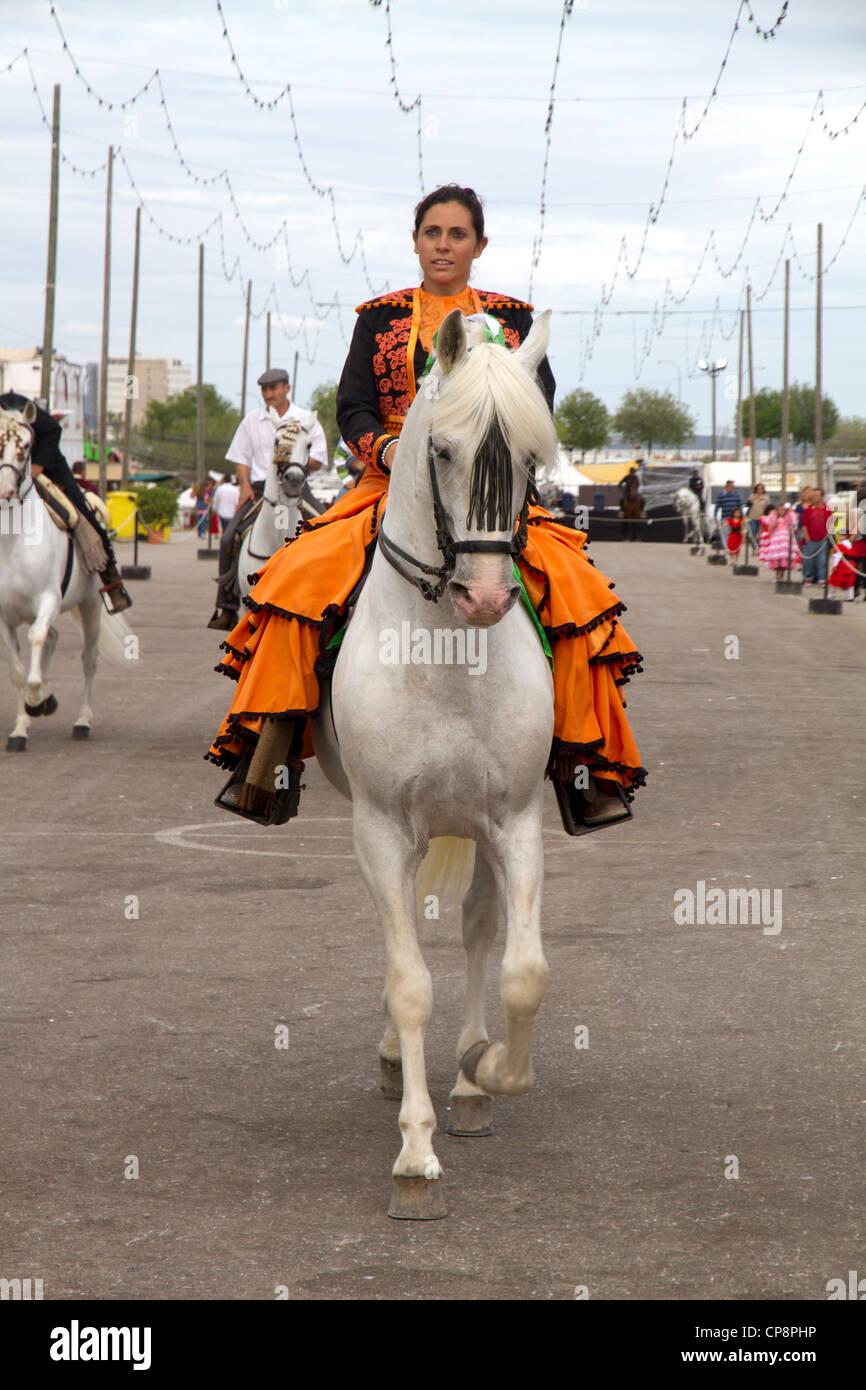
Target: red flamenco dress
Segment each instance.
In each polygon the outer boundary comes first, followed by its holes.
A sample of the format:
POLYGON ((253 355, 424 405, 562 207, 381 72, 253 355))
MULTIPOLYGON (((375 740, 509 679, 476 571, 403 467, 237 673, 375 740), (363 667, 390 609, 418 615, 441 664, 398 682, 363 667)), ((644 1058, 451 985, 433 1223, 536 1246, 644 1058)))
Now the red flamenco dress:
POLYGON ((729 528, 726 540, 726 545, 727 549, 732 556, 736 557, 739 553, 742 546, 743 536, 743 519, 730 518, 727 523, 729 528))

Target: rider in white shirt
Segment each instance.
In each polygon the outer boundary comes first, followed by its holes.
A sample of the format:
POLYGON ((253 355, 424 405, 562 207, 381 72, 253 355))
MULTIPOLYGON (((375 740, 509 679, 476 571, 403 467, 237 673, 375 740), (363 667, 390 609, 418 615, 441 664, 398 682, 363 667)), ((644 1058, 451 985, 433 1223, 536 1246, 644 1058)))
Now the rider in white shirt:
POLYGON ((208 626, 218 630, 230 630, 237 624, 239 600, 232 568, 232 552, 236 530, 263 492, 267 468, 273 454, 276 426, 271 411, 275 411, 281 422, 293 417, 311 436, 309 468, 312 472, 328 464, 326 437, 314 414, 290 402, 289 379, 287 370, 273 367, 257 378, 265 405, 246 415, 239 425, 225 457, 235 466, 239 487, 239 499, 234 516, 223 531, 219 559, 220 575, 228 576, 220 585, 217 608, 208 626))

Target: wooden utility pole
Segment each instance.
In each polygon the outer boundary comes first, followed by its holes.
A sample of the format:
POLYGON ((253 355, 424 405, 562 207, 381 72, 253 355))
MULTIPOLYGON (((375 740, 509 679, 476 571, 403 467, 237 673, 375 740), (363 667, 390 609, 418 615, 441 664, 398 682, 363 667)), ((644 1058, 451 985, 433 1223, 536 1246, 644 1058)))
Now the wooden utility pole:
POLYGON ((817 233, 817 260, 816 335, 815 407, 815 466, 817 487, 823 489, 824 484, 823 437, 822 363, 822 224, 818 224, 817 233))
POLYGON ((53 101, 52 144, 49 228, 42 355, 42 368, 40 394, 46 410, 50 410, 51 404, 56 268, 58 217, 59 174, 60 86, 55 84, 53 101))
POLYGON ((743 364, 744 328, 744 311, 740 310, 737 387, 736 430, 736 456, 738 461, 742 448, 743 437, 742 422, 742 386, 743 364))
POLYGON ((250 313, 251 293, 251 279, 247 285, 242 365, 241 399, 240 403, 241 417, 246 415, 246 401, 248 357, 250 313))
POLYGON ((133 402, 138 396, 137 384, 135 374, 136 339, 140 256, 140 232, 141 210, 140 204, 136 210, 133 279, 130 339, 126 383, 126 395, 121 488, 126 488, 129 480, 129 468, 133 402))
POLYGON ((198 286, 198 327, 197 350, 197 402, 196 425, 196 478, 199 485, 205 480, 204 424, 203 363, 204 257, 204 245, 200 241, 199 246, 198 286))
POLYGON ((108 148, 105 232, 102 344, 101 350, 98 439, 99 493, 105 499, 107 491, 106 430, 107 416, 108 360, 110 293, 111 231, 112 178, 113 170, 113 146, 108 148))
POLYGON ((298 351, 296 350, 294 355, 294 359, 292 375, 291 394, 291 400, 297 403, 297 388, 298 366, 298 351))
POLYGON ((755 429, 756 425, 754 378, 753 355, 753 342, 751 308, 751 286, 747 285, 747 307, 746 311, 747 323, 748 355, 749 387, 750 398, 749 407, 750 448, 751 468, 751 488, 753 493, 757 482, 755 429))
POLYGON ((270 369, 271 343, 271 313, 267 310, 266 321, 266 341, 265 366, 266 370, 270 369))
POLYGON ((785 271, 784 320, 783 329, 783 374, 781 420, 781 489, 780 500, 784 502, 786 496, 788 455, 789 417, 789 326, 790 304, 790 260, 786 258, 785 271))

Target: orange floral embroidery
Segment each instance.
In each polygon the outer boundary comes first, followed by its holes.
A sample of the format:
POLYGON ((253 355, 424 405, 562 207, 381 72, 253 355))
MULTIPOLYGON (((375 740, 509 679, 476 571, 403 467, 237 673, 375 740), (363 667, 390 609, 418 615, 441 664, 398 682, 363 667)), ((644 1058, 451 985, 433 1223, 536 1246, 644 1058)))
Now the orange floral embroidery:
POLYGON ((357 442, 355 452, 358 459, 367 464, 372 463, 372 447, 374 440, 374 434, 372 431, 361 436, 357 442))

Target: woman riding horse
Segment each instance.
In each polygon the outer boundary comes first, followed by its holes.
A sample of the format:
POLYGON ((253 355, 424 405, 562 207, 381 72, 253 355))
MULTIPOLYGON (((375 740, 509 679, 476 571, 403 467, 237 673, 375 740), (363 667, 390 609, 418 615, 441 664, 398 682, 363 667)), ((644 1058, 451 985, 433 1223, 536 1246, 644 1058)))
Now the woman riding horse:
MULTIPOLYGON (((421 287, 390 293, 362 304, 337 393, 337 419, 342 435, 366 469, 358 485, 263 565, 246 603, 251 611, 221 644, 227 655, 216 669, 237 681, 236 696, 207 757, 242 776, 266 719, 295 721, 291 763, 298 784, 302 757, 313 755, 308 721, 319 706, 319 677, 329 671, 335 639, 376 542, 401 426, 418 389, 441 322, 457 307, 466 317, 484 315, 488 334, 514 349, 531 328, 531 304, 469 286, 470 270, 487 245, 481 202, 472 190, 448 184, 425 197, 415 210, 413 242, 423 275, 421 287)), ((565 827, 576 834, 625 818, 633 792, 646 778, 624 711, 621 689, 642 661, 618 618, 626 606, 611 593, 612 585, 583 553, 585 535, 557 524, 543 507, 529 506, 527 541, 516 563, 524 588, 553 654, 555 732, 547 771, 556 784, 565 827)), ((538 382, 552 409, 555 383, 546 357, 538 368, 538 382)), ((231 809, 254 804, 250 796, 231 801, 231 809)))

